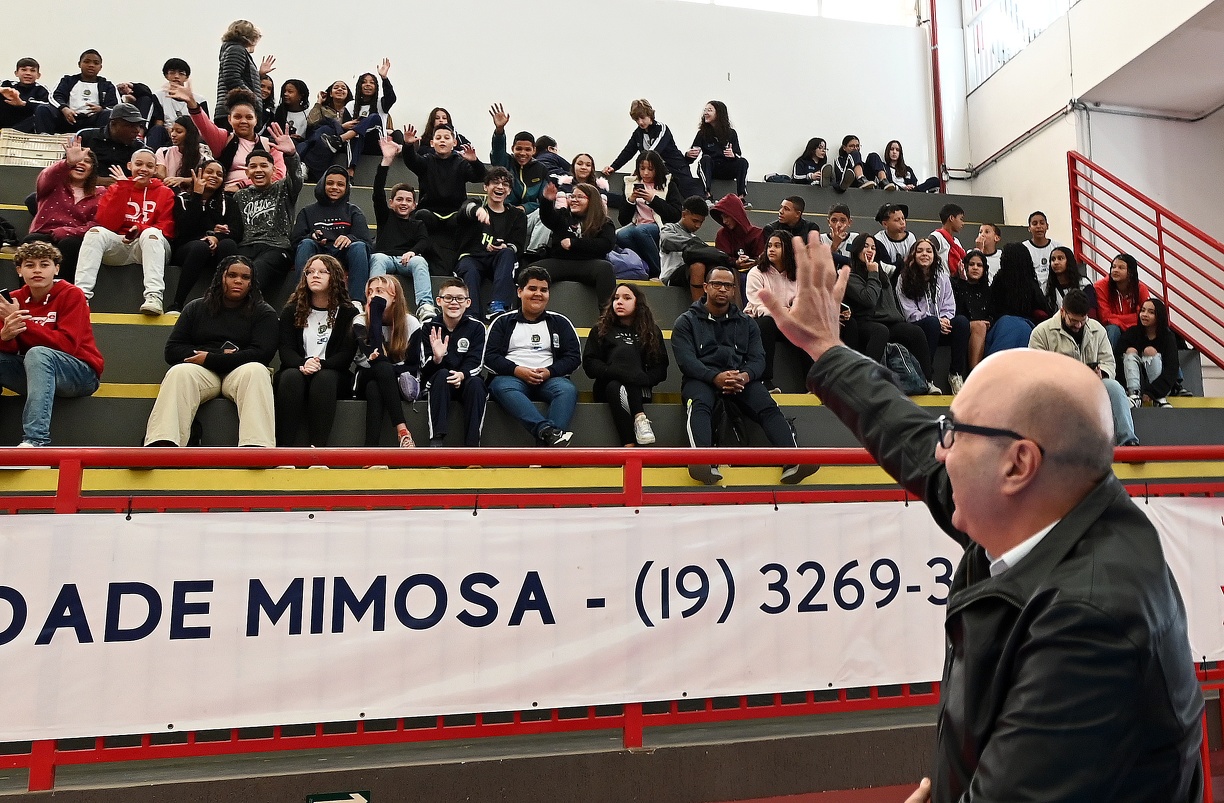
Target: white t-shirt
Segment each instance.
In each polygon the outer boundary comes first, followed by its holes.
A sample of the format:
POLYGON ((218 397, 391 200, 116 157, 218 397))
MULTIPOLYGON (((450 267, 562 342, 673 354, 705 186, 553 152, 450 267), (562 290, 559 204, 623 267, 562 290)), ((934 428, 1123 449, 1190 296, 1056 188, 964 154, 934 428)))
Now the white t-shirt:
POLYGON ((101 99, 98 82, 90 83, 79 79, 70 91, 68 105, 75 113, 88 113, 86 106, 90 104, 101 106, 101 99))
POLYGON ((1030 239, 1024 242, 1025 247, 1029 250, 1034 265, 1039 286, 1044 288, 1049 274, 1049 261, 1053 248, 1062 246, 1059 242, 1050 239, 1045 247, 1037 247, 1030 239))
POLYGON ((553 362, 552 344, 550 340, 550 332, 545 317, 534 323, 518 322, 512 331, 507 352, 507 359, 516 365, 531 368, 549 368, 553 362))
POLYGON ((906 257, 916 241, 915 235, 909 231, 902 241, 895 241, 889 238, 886 230, 882 229, 875 236, 876 240, 882 245, 885 252, 878 261, 891 263, 897 266, 902 265, 906 257))
POLYGON ((323 360, 333 327, 328 322, 328 309, 321 310, 313 308, 308 314, 306 324, 303 330, 303 341, 306 358, 314 357, 323 360))
MULTIPOLYGON (((165 84, 162 89, 156 90, 155 95, 162 107, 165 124, 168 126, 174 123, 179 117, 190 116, 189 108, 186 102, 171 97, 168 93, 169 84, 165 84)), ((193 93, 196 104, 206 103, 206 98, 197 93, 193 93)))
POLYGON ((997 249, 994 253, 988 255, 983 254, 986 260, 989 280, 993 280, 1000 268, 1001 262, 1001 250, 997 249))
POLYGON ((305 138, 308 130, 307 111, 287 111, 285 128, 286 133, 292 136, 305 138))
MULTIPOLYGON (((857 236, 857 233, 849 232, 844 240, 835 252, 847 258, 850 258, 849 247, 857 236)), ((832 241, 831 236, 825 232, 820 235, 823 244, 831 245, 832 241)))

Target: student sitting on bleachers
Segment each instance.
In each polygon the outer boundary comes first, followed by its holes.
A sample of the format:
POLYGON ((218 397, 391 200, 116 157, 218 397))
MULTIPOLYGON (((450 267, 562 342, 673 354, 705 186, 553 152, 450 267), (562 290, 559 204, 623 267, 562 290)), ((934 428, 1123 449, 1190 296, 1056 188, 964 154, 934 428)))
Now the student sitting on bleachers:
POLYGON ((36 123, 36 108, 50 104, 49 91, 38 82, 40 75, 39 63, 34 58, 24 57, 17 60, 14 74, 16 79, 0 81, 0 129, 13 128, 28 133, 34 131, 36 123))
POLYGON ((402 156, 405 165, 418 177, 421 194, 418 205, 440 217, 452 216, 467 200, 467 183, 485 180, 486 168, 479 160, 475 150, 468 142, 456 153, 455 131, 447 126, 436 126, 432 135, 432 150, 420 153, 416 148, 418 140, 414 127, 409 126, 404 130, 405 140, 402 156))
POLYGON ((734 179, 736 183, 736 193, 748 208, 752 208, 748 202, 746 186, 749 162, 743 157, 736 130, 731 126, 726 104, 721 101, 711 100, 704 107, 698 131, 686 156, 689 162, 699 161, 701 175, 706 191, 706 197, 711 197, 711 182, 715 179, 734 179))
POLYGON ((251 185, 234 194, 234 200, 242 214, 243 238, 239 246, 239 254, 247 258, 254 267, 256 279, 262 292, 268 292, 283 278, 292 263, 289 253, 291 229, 297 197, 302 188, 298 159, 293 140, 274 122, 269 128, 275 148, 281 154, 287 169, 284 179, 276 180, 274 155, 262 150, 251 151, 246 158, 246 175, 251 185))
POLYGON ((227 118, 232 134, 220 129, 196 102, 189 85, 169 89, 171 96, 187 102, 191 118, 214 156, 227 171, 225 191, 233 192, 250 186, 251 180, 246 171, 247 157, 257 149, 271 155, 274 168, 274 180, 281 180, 286 174, 284 154, 279 147, 273 147, 271 140, 257 134, 259 107, 255 96, 243 89, 236 89, 226 98, 227 118))
POLYGON ((1030 253, 1039 285, 1045 286, 1049 268, 1049 262, 1053 249, 1061 245, 1058 241, 1053 240, 1048 237, 1048 219, 1044 212, 1034 211, 1028 217, 1028 227, 1031 238, 1023 243, 1030 253))
POLYGON ((309 143, 307 137, 311 133, 308 121, 309 91, 305 83, 298 79, 288 79, 281 85, 280 100, 272 117, 289 135, 296 145, 299 157, 303 155, 309 143))
MULTIPOLYGON (((535 140, 536 159, 545 165, 548 175, 561 175, 570 174, 573 168, 571 163, 567 161, 560 155, 557 142, 552 136, 542 135, 535 140)), ((592 159, 592 171, 594 170, 592 159)))
POLYGON ((905 161, 901 143, 897 140, 891 140, 887 144, 883 155, 873 152, 867 156, 865 173, 875 179, 876 185, 886 190, 893 189, 921 192, 936 192, 939 188, 939 178, 933 177, 919 182, 912 168, 905 161))
POLYGON ((115 107, 119 102, 115 85, 99 75, 102 65, 102 58, 97 50, 89 49, 82 53, 78 61, 79 73, 64 75, 51 96, 51 103, 38 106, 35 110, 36 120, 35 127, 36 133, 51 134, 78 131, 85 128, 102 126, 107 118, 105 112, 115 107))
POLYGON ((935 248, 941 264, 946 265, 951 275, 959 275, 961 262, 966 252, 956 236, 964 227, 965 210, 956 204, 946 204, 939 211, 941 227, 933 232, 928 238, 935 248))
MULTIPOLYGON (((167 125, 151 129, 147 132, 146 141, 155 151, 167 145, 172 139, 169 122, 191 115, 186 102, 171 96, 170 87, 186 85, 190 78, 191 68, 185 60, 178 58, 171 58, 166 61, 162 70, 166 83, 153 94, 161 108, 167 125)), ((203 96, 195 94, 195 102, 204 109, 205 116, 208 112, 207 101, 203 96)))
POLYGON ((170 126, 169 137, 171 144, 156 150, 157 167, 156 175, 165 185, 174 189, 191 184, 193 180, 193 173, 204 161, 212 158, 211 150, 201 142, 198 130, 189 116, 184 116, 176 119, 170 126))
POLYGON ((354 301, 363 302, 366 283, 370 275, 370 250, 373 240, 363 209, 349 201, 351 191, 349 174, 344 167, 331 166, 317 183, 314 191, 315 203, 306 206, 299 211, 291 236, 295 249, 294 272, 299 274, 309 258, 317 254, 328 254, 337 258, 345 268, 348 279, 349 294, 354 301))
POLYGON ((388 77, 391 66, 389 59, 384 58, 377 67, 378 75, 367 72, 360 75, 356 83, 356 92, 347 109, 351 121, 356 124, 344 131, 340 138, 349 145, 350 156, 349 167, 355 168, 358 158, 369 150, 370 142, 376 143, 381 137, 392 133, 386 124, 390 110, 398 98, 388 77))
POLYGON ((1044 287, 1047 303, 1051 309, 1061 309, 1062 299, 1071 289, 1083 289, 1088 297, 1090 308, 1090 316, 1095 318, 1097 302, 1096 294, 1087 278, 1082 274, 1080 266, 1072 250, 1064 246, 1055 246, 1050 253, 1049 271, 1044 287))
POLYGON ((1096 300, 1096 309, 1093 317, 1104 325, 1111 347, 1116 348, 1122 332, 1139 324, 1138 315, 1139 308, 1150 296, 1149 288, 1140 281, 1137 260, 1129 254, 1119 253, 1112 261, 1108 275, 1095 282, 1092 287, 1096 300))
POLYGON ((1122 363, 1126 386, 1131 406, 1137 408, 1148 402, 1159 408, 1171 408, 1167 398, 1177 384, 1179 368, 1178 351, 1176 338, 1169 326, 1167 308, 1159 298, 1151 297, 1140 304, 1137 325, 1128 329, 1121 335, 1117 348, 1122 363))
POLYGON ((993 321, 987 336, 986 354, 990 355, 1002 350, 1025 347, 1036 324, 1050 317, 1052 312, 1037 281, 1028 249, 1021 243, 1010 243, 1002 250, 999 273, 991 280, 991 296, 990 315, 993 321))
POLYGON ((813 137, 807 142, 803 154, 794 161, 791 176, 793 183, 828 187, 832 186, 834 169, 827 159, 827 143, 823 138, 813 137))
POLYGON ((933 375, 932 357, 923 329, 905 319, 891 278, 883 269, 876 256, 883 250, 870 235, 860 234, 855 236, 849 248, 851 270, 845 294, 845 300, 858 326, 860 342, 856 349, 877 362, 883 363, 886 344, 890 342, 904 346, 917 359, 928 382, 928 393, 937 394, 942 391, 930 381, 933 375))
MULTIPOLYGON (((629 114, 637 125, 622 151, 602 172, 606 177, 610 176, 624 164, 637 157, 640 165, 640 156, 649 150, 657 153, 670 173, 673 181, 677 182, 681 199, 690 195, 704 193, 704 188, 699 180, 693 178, 686 158, 677 146, 673 135, 666 125, 656 121, 654 107, 646 99, 637 99, 631 103, 629 114)), ((663 181, 664 171, 660 171, 655 177, 656 184, 663 181)))
POLYGON ((490 164, 503 167, 510 171, 512 178, 512 189, 507 203, 522 210, 527 216, 528 237, 525 250, 529 253, 535 253, 545 248, 551 235, 548 227, 541 224, 539 210, 540 194, 544 184, 549 183, 548 169, 544 164, 535 159, 535 138, 530 132, 522 131, 514 135, 509 155, 506 149, 507 140, 504 128, 510 118, 502 104, 495 104, 489 109, 495 125, 491 141, 490 164))
POLYGON ((865 174, 860 141, 855 135, 847 135, 843 140, 834 164, 833 188, 840 191, 853 187, 869 190, 876 188, 875 181, 865 174))
POLYGON ((222 395, 236 403, 239 421, 238 446, 274 447, 275 443, 273 394, 269 366, 278 346, 278 324, 276 311, 262 299, 250 261, 238 255, 220 264, 204 297, 189 302, 175 324, 165 346, 165 360, 170 366, 162 382, 146 428, 145 446, 185 446, 192 440, 192 426, 200 404, 222 395))
POLYGON ((128 166, 131 178, 124 177, 119 168, 112 168, 116 183, 109 188, 99 203, 96 218, 97 224, 85 233, 79 256, 76 283, 88 299, 92 298, 95 284, 101 265, 142 264, 144 301, 139 312, 157 317, 163 313, 164 271, 170 251, 169 242, 174 236, 175 193, 154 177, 156 162, 154 153, 146 148, 136 152, 128 166))
POLYGON ((951 359, 948 378, 952 395, 958 394, 968 373, 967 361, 970 326, 968 318, 958 314, 949 273, 940 261, 931 242, 922 240, 915 243, 895 278, 898 301, 906 320, 919 326, 926 336, 929 354, 933 355, 942 341, 951 347, 951 359))
POLYGON ((554 204, 561 209, 567 201, 567 194, 576 184, 585 183, 598 187, 605 206, 609 209, 624 207, 624 196, 610 192, 609 180, 596 170, 593 158, 590 154, 579 153, 574 158, 571 166, 562 174, 555 174, 558 191, 557 198, 554 204), (618 203, 612 203, 613 196, 618 199, 618 203))
POLYGON ((789 196, 782 201, 779 207, 777 220, 765 225, 763 229, 763 235, 767 240, 772 233, 777 232, 793 237, 798 236, 806 243, 811 232, 820 233, 820 228, 814 221, 808 220, 803 217, 806 206, 805 200, 800 196, 789 196))
POLYGON ((981 223, 979 228, 978 234, 975 240, 975 248, 980 251, 985 258, 988 270, 988 280, 993 281, 1000 267, 1001 252, 1000 247, 1002 239, 1000 228, 997 224, 989 223, 981 223))
POLYGON ((339 397, 352 391, 353 379, 350 369, 358 349, 352 327, 358 310, 351 302, 345 284, 344 271, 338 260, 329 255, 317 255, 307 262, 297 285, 280 315, 278 348, 280 367, 274 381, 277 446, 300 446, 299 434, 305 424, 307 444, 312 447, 328 447, 339 397))
POLYGON ((454 273, 465 282, 474 308, 481 311, 480 287, 484 278, 491 279, 493 296, 486 309, 486 318, 490 319, 513 307, 516 268, 526 243, 526 216, 521 210, 506 204, 512 181, 508 171, 501 167, 493 167, 483 176, 486 199, 483 206, 469 199, 455 216, 458 225, 457 238, 459 258, 454 273))
POLYGON ((651 402, 654 387, 666 379, 669 362, 663 338, 643 291, 635 285, 619 284, 586 340, 583 352, 583 369, 593 382, 595 400, 608 404, 621 443, 628 447, 653 444, 656 440, 652 425, 644 410, 644 404, 651 402))
POLYGON ((172 241, 171 263, 180 267, 177 287, 167 313, 181 312, 191 291, 201 276, 209 277, 223 260, 235 255, 243 238, 243 222, 238 203, 223 191, 225 171, 217 161, 209 159, 196 169, 189 185, 181 189, 177 195, 174 209, 175 235, 172 241))
POLYGON ((715 246, 732 260, 736 269, 741 272, 745 272, 753 266, 764 251, 764 238, 762 229, 752 224, 744 207, 738 196, 728 194, 710 208, 710 214, 720 226, 715 238, 715 246))
POLYGON ((462 405, 465 422, 464 433, 464 447, 479 447, 488 393, 481 372, 487 333, 483 324, 467 313, 470 307, 470 298, 465 284, 457 278, 447 278, 441 283, 436 300, 441 314, 424 325, 420 338, 421 358, 420 380, 423 392, 427 393, 430 421, 429 444, 432 448, 444 446, 449 427, 449 411, 451 402, 457 399, 462 405))
POLYGON ((430 267, 425 255, 429 249, 428 232, 424 222, 411 217, 416 208, 416 190, 411 184, 399 183, 392 187, 389 204, 385 189, 389 168, 402 148, 394 139, 387 135, 379 141, 383 156, 374 178, 372 200, 377 227, 374 251, 370 258, 370 277, 389 274, 410 276, 413 286, 415 315, 423 324, 439 313, 433 301, 430 267))
POLYGON ((889 271, 894 272, 902 266, 916 241, 915 236, 907 230, 907 222, 909 207, 904 204, 884 203, 877 212, 874 219, 884 227, 875 236, 878 244, 884 249, 877 255, 880 261, 889 265, 889 271))
MULTIPOLYGON (((252 108, 257 114, 262 105, 256 99, 261 95, 261 77, 274 69, 275 59, 267 55, 258 66, 253 57, 253 51, 262 37, 260 29, 247 20, 240 19, 230 23, 221 39, 222 44, 219 56, 217 99, 213 118, 218 126, 225 126, 230 117, 231 92, 238 89, 246 90, 252 100, 252 108)), ((256 118, 252 131, 266 123, 256 118)), ((245 158, 239 158, 239 164, 245 163, 245 158)))
POLYGON ((450 129, 453 139, 452 150, 460 150, 471 143, 465 136, 458 132, 448 111, 441 107, 436 107, 430 112, 428 121, 421 133, 419 143, 415 146, 422 156, 434 150, 433 137, 438 127, 446 127, 450 129))
POLYGON ((95 156, 75 140, 64 146, 65 158, 43 169, 36 180, 37 211, 30 224, 30 232, 24 242, 47 241, 57 246, 62 255, 59 268, 60 279, 74 283, 80 247, 85 233, 94 225, 99 201, 104 190, 97 189, 98 171, 95 156))
MULTIPOLYGON (((797 448, 795 434, 761 379, 766 364, 758 328, 732 301, 737 285, 735 274, 728 268, 713 267, 706 278, 705 296, 677 318, 673 328, 672 347, 683 378, 682 395, 690 444, 694 448, 708 448, 713 446, 715 408, 720 400, 737 408, 740 413, 760 424, 771 446, 797 448)), ((696 481, 712 486, 723 478, 717 465, 689 465, 689 474, 696 481)), ((794 485, 817 470, 816 465, 789 464, 783 467, 781 483, 794 485)))
POLYGON ((362 294, 368 301, 366 311, 358 314, 353 324, 359 352, 357 387, 366 403, 365 447, 379 446, 384 417, 394 426, 398 447, 413 448, 415 443, 407 427, 402 405, 402 401, 415 401, 415 391, 409 400, 402 391, 401 376, 406 374, 415 379, 420 369, 420 346, 412 342, 421 326, 420 321, 410 314, 398 281, 385 275, 370 278, 362 294))
MULTIPOLYGON (((789 343, 761 301, 760 292, 766 288, 771 295, 789 307, 794 300, 797 280, 793 241, 792 237, 779 232, 775 232, 766 239, 766 249, 756 264, 747 274, 744 313, 755 320, 760 331, 760 337, 765 356, 765 367, 760 379, 771 393, 782 392, 775 381, 774 364, 778 341, 789 343)), ((811 361, 802 350, 796 348, 805 377, 811 361)), ((805 393, 805 388, 790 388, 788 392, 805 393)))
POLYGON ((633 251, 645 261, 650 277, 657 277, 661 270, 659 250, 659 230, 662 225, 679 220, 682 197, 675 176, 668 177, 662 156, 655 151, 646 150, 637 158, 635 173, 625 179, 625 202, 620 208, 618 217, 621 227, 616 232, 616 245, 633 251))
POLYGON ((267 126, 272 120, 275 114, 277 102, 275 95, 275 83, 269 75, 261 74, 260 79, 260 89, 258 95, 260 104, 259 115, 259 123, 256 131, 262 135, 266 130, 267 126))
POLYGON ((540 219, 551 233, 545 258, 534 263, 548 270, 552 285, 562 281, 575 281, 594 288, 598 309, 611 297, 616 277, 612 266, 606 257, 615 245, 616 235, 614 226, 608 218, 598 189, 591 184, 579 184, 568 194, 567 209, 557 210, 554 205, 557 193, 555 185, 548 181, 544 187, 541 203, 539 207, 540 219))
POLYGON ((692 196, 684 201, 679 222, 664 224, 660 231, 661 280, 666 286, 689 286, 693 302, 703 295, 704 278, 711 263, 731 267, 731 259, 717 249, 709 247, 697 234, 708 216, 708 206, 700 196, 692 196))
MULTIPOLYGON (((850 207, 842 203, 832 205, 827 215, 827 220, 829 232, 821 235, 821 241, 830 246, 835 263, 839 268, 850 263, 849 247, 858 235, 852 231, 853 223, 850 207)), ((891 272, 891 266, 887 269, 891 272)), ((884 247, 880 246, 881 252, 884 247)))
MULTIPOLYGON (((342 163, 348 166, 350 162, 347 151, 349 142, 366 133, 374 126, 381 123, 381 117, 367 118, 362 122, 353 119, 349 107, 353 97, 350 89, 344 81, 335 81, 327 90, 319 92, 318 99, 307 115, 307 119, 311 132, 308 139, 315 142, 305 163, 309 169, 311 177, 321 176, 331 164, 342 163)), ((353 168, 348 167, 350 174, 353 168)))
POLYGON ((70 283, 56 278, 60 257, 59 251, 50 243, 34 242, 22 245, 14 255, 14 263, 23 286, 11 291, 11 301, 0 296, 0 386, 26 396, 22 417, 22 446, 45 446, 50 444, 50 429, 54 398, 90 396, 97 390, 104 365, 103 358, 94 341, 88 305, 82 292, 70 283))
POLYGON ((126 168, 135 152, 146 147, 140 137, 144 119, 134 105, 126 103, 120 103, 111 109, 105 125, 99 128, 86 128, 78 131, 77 137, 82 147, 89 149, 94 155, 101 183, 108 184, 113 181, 113 168, 126 168))
POLYGON ((569 377, 582 363, 579 339, 570 319, 547 309, 551 280, 548 270, 532 265, 520 272, 516 281, 521 309, 499 315, 490 323, 484 362, 492 376, 489 386, 491 396, 510 415, 519 421, 540 446, 567 446, 574 435, 568 428, 577 404, 577 391, 569 377), (534 400, 547 404, 544 415, 535 408, 534 400))
POLYGON ((990 310, 990 283, 986 257, 980 250, 969 250, 962 262, 962 275, 952 277, 953 292, 956 302, 957 315, 965 317, 969 322, 970 329, 968 345, 967 368, 970 373, 984 357, 986 338, 991 325, 990 310))

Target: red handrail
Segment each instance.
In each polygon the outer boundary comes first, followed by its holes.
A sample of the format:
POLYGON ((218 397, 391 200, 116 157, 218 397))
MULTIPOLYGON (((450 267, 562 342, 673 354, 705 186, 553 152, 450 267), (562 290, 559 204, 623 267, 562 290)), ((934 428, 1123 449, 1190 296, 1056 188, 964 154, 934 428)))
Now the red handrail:
POLYGON ((1136 254, 1148 262, 1141 280, 1164 301, 1168 309, 1170 325, 1217 366, 1224 367, 1224 300, 1210 287, 1224 288, 1224 244, 1076 151, 1069 151, 1068 164, 1073 249, 1078 259, 1098 274, 1107 274, 1110 251, 1136 254), (1176 270, 1175 264, 1185 265, 1190 271, 1176 270))

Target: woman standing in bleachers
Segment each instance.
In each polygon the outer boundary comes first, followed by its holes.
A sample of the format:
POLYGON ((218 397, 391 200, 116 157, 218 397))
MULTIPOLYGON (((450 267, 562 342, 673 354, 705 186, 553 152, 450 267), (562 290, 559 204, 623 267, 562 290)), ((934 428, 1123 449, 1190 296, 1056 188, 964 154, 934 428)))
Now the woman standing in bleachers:
POLYGON ((333 427, 338 399, 349 394, 354 383, 349 369, 358 350, 352 327, 358 311, 349 298, 343 267, 337 259, 329 255, 318 255, 307 261, 297 286, 280 315, 279 357, 281 366, 274 380, 278 446, 300 445, 298 436, 304 421, 308 446, 327 447, 333 427))
POLYGON ((167 310, 168 315, 181 312, 191 291, 201 276, 209 276, 222 261, 236 254, 244 232, 242 216, 238 206, 222 189, 225 173, 219 162, 208 159, 193 171, 188 184, 177 193, 174 207, 175 237, 172 242, 171 263, 179 266, 180 270, 175 294, 167 310))
POLYGON ((642 290, 634 285, 623 283, 617 286, 586 341, 583 352, 583 369, 593 381, 595 400, 608 403, 621 443, 628 447, 653 444, 656 439, 652 425, 644 410, 644 405, 652 400, 653 388, 666 379, 669 363, 662 332, 656 323, 651 309, 642 290))
POLYGON ((61 252, 59 278, 73 283, 80 249, 84 235, 94 224, 99 200, 105 188, 97 188, 97 161, 91 151, 82 147, 78 139, 64 146, 65 158, 43 169, 37 178, 35 193, 37 208, 30 225, 29 235, 22 242, 43 241, 53 243, 61 252))
MULTIPOLYGON (((260 29, 246 19, 232 21, 223 35, 219 58, 217 98, 213 119, 218 126, 224 128, 230 124, 230 93, 236 89, 243 89, 251 94, 252 100, 261 96, 261 76, 266 75, 274 69, 275 58, 266 56, 258 66, 254 60, 253 51, 262 37, 260 29)), ((256 123, 258 126, 258 105, 252 105, 256 112, 256 123)), ((176 100, 184 100, 172 93, 176 100)))

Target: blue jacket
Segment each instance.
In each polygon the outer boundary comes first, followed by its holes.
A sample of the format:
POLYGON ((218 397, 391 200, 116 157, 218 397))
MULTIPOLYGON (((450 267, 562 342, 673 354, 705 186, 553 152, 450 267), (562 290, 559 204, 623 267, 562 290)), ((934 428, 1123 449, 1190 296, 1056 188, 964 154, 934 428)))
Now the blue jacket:
MULTIPOLYGON (((77 73, 63 76, 51 96, 53 105, 57 107, 66 106, 69 102, 71 91, 81 80, 81 75, 77 73)), ((117 90, 114 84, 101 76, 97 76, 97 87, 98 105, 105 109, 110 109, 118 104, 117 90)))
MULTIPOLYGON (((568 376, 578 369, 581 363, 581 352, 579 338, 571 321, 563 315, 546 310, 543 316, 550 334, 553 362, 549 369, 553 377, 568 376)), ((516 364, 507 358, 511 336, 515 327, 520 323, 530 323, 519 309, 497 316, 489 327, 483 363, 495 375, 513 375, 516 364)))
POLYGON ((726 315, 720 318, 715 317, 706 309, 704 298, 694 302, 675 322, 671 339, 673 354, 684 378, 700 380, 712 385, 716 376, 723 371, 733 370, 747 372, 751 381, 761 380, 766 366, 765 356, 758 325, 735 305, 731 304, 726 315))

